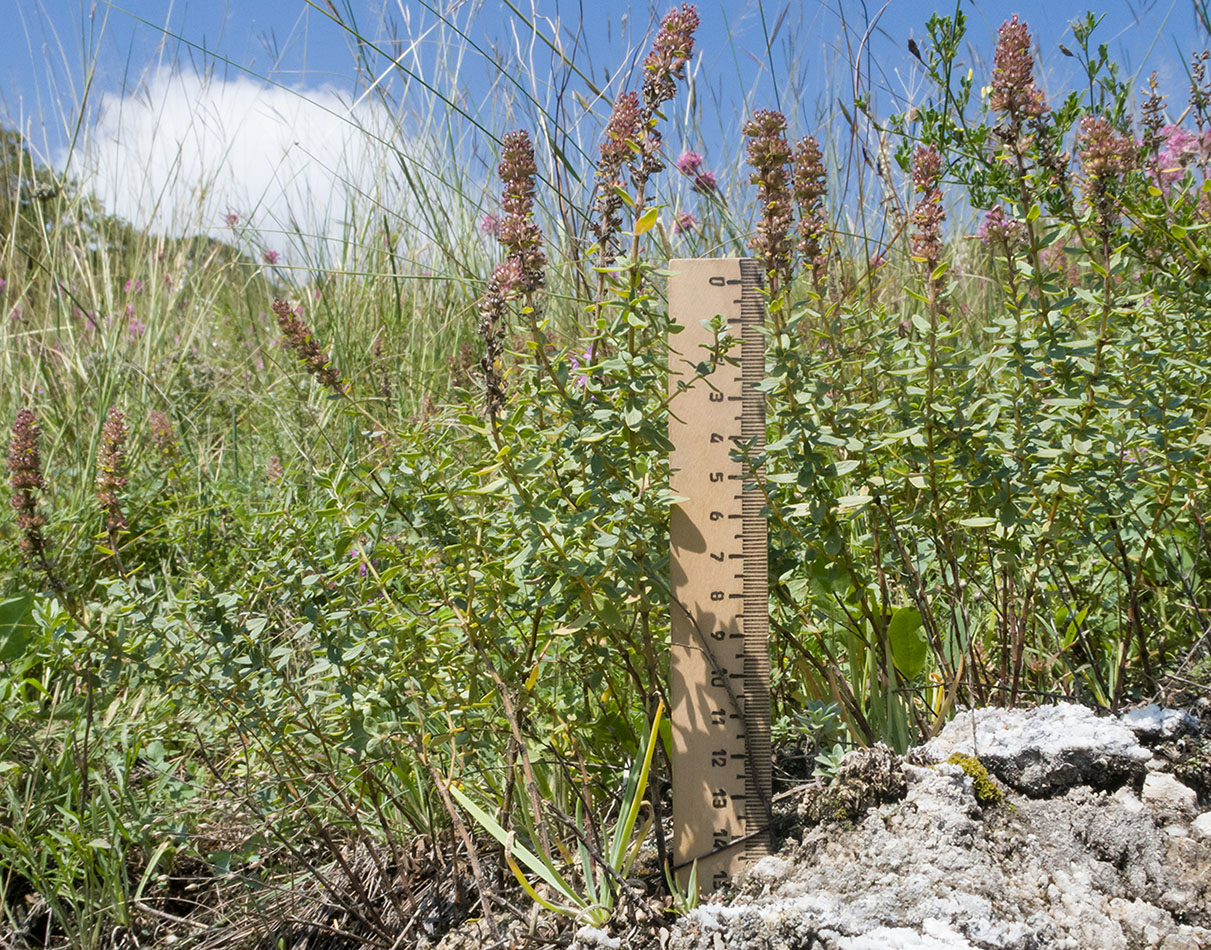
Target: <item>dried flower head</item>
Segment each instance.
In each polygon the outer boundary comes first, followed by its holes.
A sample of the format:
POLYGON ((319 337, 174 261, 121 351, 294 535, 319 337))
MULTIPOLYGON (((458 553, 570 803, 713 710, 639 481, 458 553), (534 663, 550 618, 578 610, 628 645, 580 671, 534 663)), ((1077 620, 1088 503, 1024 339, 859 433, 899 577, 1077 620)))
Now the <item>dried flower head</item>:
POLYGON ((645 120, 650 120, 663 103, 671 100, 676 95, 676 81, 683 80, 685 66, 693 51, 694 33, 699 25, 699 17, 695 5, 683 3, 680 8, 669 12, 664 18, 649 53, 644 62, 643 103, 645 120))
MULTIPOLYGON (((22 408, 17 414, 13 427, 7 463, 13 495, 11 504, 16 513, 16 525, 22 536, 18 546, 24 554, 47 567, 47 545, 41 530, 46 523, 37 509, 37 493, 46 488, 39 448, 40 432, 36 417, 30 409, 22 408)), ((56 579, 48 571, 48 575, 54 584, 56 579)))
POLYGON ((1190 68, 1190 92, 1189 103, 1197 124, 1201 129, 1207 121, 1208 106, 1211 105, 1211 86, 1208 85, 1206 77, 1206 64, 1210 53, 1205 49, 1192 57, 1190 68))
POLYGON ((595 206, 596 218, 595 229, 603 250, 620 225, 620 213, 623 202, 619 190, 624 188, 624 170, 635 161, 634 149, 640 138, 640 110, 638 94, 624 91, 616 100, 600 148, 600 157, 596 174, 599 184, 595 206))
POLYGON ((275 455, 271 455, 268 461, 266 471, 266 476, 268 481, 275 484, 280 483, 284 475, 284 470, 279 456, 275 455))
POLYGON ((121 496, 128 483, 126 464, 126 445, 128 430, 123 413, 116 407, 112 406, 102 427, 100 447, 98 451, 96 483, 98 502, 106 518, 106 530, 112 534, 125 530, 128 525, 121 509, 121 496))
POLYGON ((1033 76, 1033 58, 1030 34, 1026 24, 1019 21, 1019 15, 1015 14, 998 29, 998 39, 994 54, 994 68, 992 81, 991 106, 993 110, 1007 114, 1014 125, 1019 125, 1024 118, 1045 114, 1047 108, 1043 94, 1036 85, 1033 76))
POLYGON ((780 112, 762 109, 755 112, 753 116, 741 129, 748 138, 746 145, 746 160, 755 169, 748 180, 758 186, 758 195, 762 210, 762 217, 755 235, 749 240, 749 246, 764 258, 766 273, 773 272, 784 284, 789 278, 791 246, 787 234, 791 221, 791 201, 788 189, 787 166, 791 152, 785 137, 786 119, 780 112))
POLYGON ((1163 98, 1159 93, 1159 84, 1157 71, 1153 70, 1149 78, 1149 93, 1141 107, 1143 134, 1143 145, 1146 152, 1155 156, 1158 147, 1163 120, 1163 98))
POLYGON ((507 327, 507 303, 516 294, 524 279, 519 262, 514 258, 510 258, 497 265, 489 281, 487 290, 480 302, 480 322, 478 331, 485 344, 484 354, 480 362, 485 382, 485 407, 490 417, 494 417, 503 405, 505 394, 503 370, 504 339, 507 327))
POLYGON ((936 267, 942 252, 942 224, 946 218, 940 189, 941 165, 941 156, 933 146, 919 146, 914 153, 912 169, 912 180, 914 188, 921 196, 912 211, 912 256, 924 264, 927 274, 931 274, 936 267))
POLYGON ((792 190, 799 212, 797 249, 812 268, 813 274, 817 279, 826 262, 827 254, 828 221, 823 201, 827 191, 822 152, 816 139, 809 136, 801 139, 794 148, 793 157, 792 190))
POLYGON ((309 327, 295 313, 285 301, 275 300, 272 308, 276 316, 283 338, 283 344, 291 349, 309 373, 335 394, 340 395, 345 393, 345 385, 336 369, 331 366, 328 354, 323 351, 316 342, 309 327))

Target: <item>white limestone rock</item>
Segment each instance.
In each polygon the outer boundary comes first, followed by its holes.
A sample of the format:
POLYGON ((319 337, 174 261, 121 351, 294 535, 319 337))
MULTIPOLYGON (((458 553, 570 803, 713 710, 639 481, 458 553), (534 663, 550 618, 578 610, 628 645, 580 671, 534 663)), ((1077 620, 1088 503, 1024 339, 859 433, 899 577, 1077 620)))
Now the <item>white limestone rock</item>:
POLYGON ((1164 708, 1152 703, 1144 707, 1132 710, 1119 716, 1120 721, 1144 740, 1149 741, 1175 738, 1198 731, 1198 721, 1185 710, 1164 708))
POLYGON ((917 755, 938 763, 957 753, 975 756, 987 769, 1011 787, 1033 797, 1046 796, 1080 784, 1102 789, 1114 789, 1142 776, 1151 753, 1139 743, 1134 732, 1115 717, 1098 717, 1091 709, 1066 703, 1026 710, 981 709, 959 713, 938 736, 923 746, 917 755))

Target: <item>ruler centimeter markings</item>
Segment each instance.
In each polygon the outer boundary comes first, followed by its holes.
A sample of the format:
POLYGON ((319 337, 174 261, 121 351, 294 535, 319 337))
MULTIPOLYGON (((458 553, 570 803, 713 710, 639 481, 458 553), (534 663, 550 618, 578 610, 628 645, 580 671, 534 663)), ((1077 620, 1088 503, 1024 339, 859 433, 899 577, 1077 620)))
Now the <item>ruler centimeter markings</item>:
POLYGON ((757 456, 764 450, 765 396, 757 387, 764 378, 764 308, 760 263, 755 260, 733 258, 670 260, 669 303, 671 319, 683 329, 670 338, 670 393, 671 490, 686 500, 673 507, 670 524, 671 654, 671 720, 673 744, 674 861, 684 884, 696 859, 703 893, 728 884, 739 870, 770 852, 772 777, 769 686, 768 538, 761 491, 752 484, 748 461, 731 457, 738 448, 757 456), (710 364, 722 348, 708 324, 715 315, 722 317, 720 338, 737 339, 709 375, 698 377, 698 364, 710 364))

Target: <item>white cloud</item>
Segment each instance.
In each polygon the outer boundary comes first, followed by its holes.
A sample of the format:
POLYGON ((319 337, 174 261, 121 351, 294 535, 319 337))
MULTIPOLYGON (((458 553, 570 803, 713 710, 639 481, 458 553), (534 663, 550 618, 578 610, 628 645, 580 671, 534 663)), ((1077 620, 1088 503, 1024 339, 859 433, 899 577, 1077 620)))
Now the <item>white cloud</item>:
POLYGON ((417 155, 419 142, 407 142, 384 105, 371 99, 354 104, 332 89, 295 90, 259 84, 247 79, 219 79, 163 68, 151 73, 136 92, 105 95, 69 172, 94 192, 107 210, 153 232, 174 235, 206 233, 231 241, 227 215, 238 215, 239 243, 248 251, 278 250, 283 262, 310 263, 338 254, 343 240, 361 241, 355 223, 380 220, 372 204, 408 219, 417 202, 400 186, 399 153, 417 155))

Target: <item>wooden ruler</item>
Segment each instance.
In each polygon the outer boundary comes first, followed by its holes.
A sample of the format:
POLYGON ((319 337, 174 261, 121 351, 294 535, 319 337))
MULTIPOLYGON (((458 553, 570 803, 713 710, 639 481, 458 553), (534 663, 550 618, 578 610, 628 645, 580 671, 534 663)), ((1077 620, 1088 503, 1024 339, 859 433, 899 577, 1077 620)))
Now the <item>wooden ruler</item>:
POLYGON ((734 259, 679 259, 670 261, 669 304, 671 319, 684 329, 670 337, 671 489, 685 499, 671 514, 671 718, 673 745, 674 859, 683 885, 695 860, 702 892, 728 884, 736 873, 770 851, 772 776, 769 693, 767 535, 762 493, 752 484, 748 461, 732 459, 733 453, 760 455, 765 443, 765 397, 756 387, 765 379, 763 326, 765 307, 758 260, 734 259), (721 319, 720 339, 738 339, 713 372, 699 379, 699 364, 710 364, 720 342, 707 324, 717 314, 721 319))

